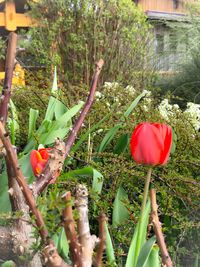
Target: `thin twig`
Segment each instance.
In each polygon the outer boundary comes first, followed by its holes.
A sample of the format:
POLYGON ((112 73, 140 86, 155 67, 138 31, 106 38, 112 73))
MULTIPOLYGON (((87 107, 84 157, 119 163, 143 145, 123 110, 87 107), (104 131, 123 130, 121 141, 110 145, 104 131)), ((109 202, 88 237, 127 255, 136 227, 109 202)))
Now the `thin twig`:
MULTIPOLYGON (((64 154, 65 159, 68 155, 72 146, 73 146, 75 140, 78 132, 82 126, 83 122, 91 107, 93 102, 98 80, 102 67, 104 63, 102 59, 96 64, 96 69, 93 77, 90 89, 90 92, 86 102, 81 113, 79 117, 75 123, 70 134, 65 143, 65 147, 64 151, 62 151, 64 154)), ((34 193, 35 195, 39 195, 48 185, 55 175, 55 170, 53 171, 49 169, 50 161, 52 159, 48 160, 47 164, 44 170, 40 175, 33 188, 34 193)))
POLYGON ((151 216, 153 226, 156 237, 161 253, 163 265, 167 267, 172 267, 173 265, 173 264, 169 255, 164 238, 164 236, 162 232, 161 225, 160 220, 159 222, 158 211, 157 213, 158 208, 156 200, 156 191, 153 187, 150 191, 151 207, 152 211, 151 216))
POLYGON ((5 77, 4 82, 1 99, 0 108, 0 120, 3 122, 4 126, 7 119, 8 109, 8 104, 10 100, 11 89, 12 83, 13 72, 14 68, 14 64, 16 52, 17 38, 17 34, 16 34, 13 32, 12 31, 9 35, 8 45, 6 58, 5 71, 5 77))
POLYGON ((101 214, 99 218, 99 233, 100 241, 99 243, 97 252, 96 257, 96 261, 95 266, 97 267, 101 267, 102 265, 103 252, 105 248, 106 236, 105 228, 106 218, 105 214, 101 214))
POLYGON ((75 229, 75 222, 73 216, 71 200, 71 192, 66 192, 66 193, 63 197, 63 198, 66 203, 66 207, 63 213, 64 227, 67 238, 69 241, 70 253, 71 251, 72 258, 74 265, 74 266, 83 267, 83 265, 81 255, 81 246, 78 239, 77 233, 75 229))

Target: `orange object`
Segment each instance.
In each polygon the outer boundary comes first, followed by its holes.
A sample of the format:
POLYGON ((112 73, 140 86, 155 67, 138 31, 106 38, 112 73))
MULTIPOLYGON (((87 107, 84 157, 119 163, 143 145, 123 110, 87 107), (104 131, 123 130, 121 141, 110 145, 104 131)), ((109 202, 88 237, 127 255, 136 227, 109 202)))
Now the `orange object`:
POLYGON ((11 0, 6 0, 5 3, 5 7, 3 12, 0 12, 0 26, 4 26, 8 31, 16 31, 18 27, 29 27, 36 23, 27 15, 23 13, 17 13, 16 11, 16 7, 17 1, 11 0))
POLYGON ((49 157, 49 152, 48 154, 49 147, 48 149, 42 148, 43 149, 35 150, 31 151, 30 157, 30 161, 34 175, 37 176, 42 172, 46 165, 47 161, 49 157))

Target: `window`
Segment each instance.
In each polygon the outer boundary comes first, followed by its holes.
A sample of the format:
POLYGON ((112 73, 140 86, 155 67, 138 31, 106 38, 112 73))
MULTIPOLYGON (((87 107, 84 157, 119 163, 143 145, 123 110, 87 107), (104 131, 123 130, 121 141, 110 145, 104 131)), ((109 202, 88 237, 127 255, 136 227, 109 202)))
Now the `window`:
POLYGON ((164 35, 160 33, 157 33, 156 36, 156 53, 158 53, 159 54, 164 52, 164 35))

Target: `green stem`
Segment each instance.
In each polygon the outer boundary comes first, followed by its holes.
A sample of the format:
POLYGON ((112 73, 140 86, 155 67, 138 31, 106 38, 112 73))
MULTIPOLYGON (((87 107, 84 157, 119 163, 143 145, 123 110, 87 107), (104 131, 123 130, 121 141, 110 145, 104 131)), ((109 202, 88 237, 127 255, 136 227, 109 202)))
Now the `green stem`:
POLYGON ((137 242, 135 256, 135 262, 134 266, 136 266, 137 262, 137 261, 141 247, 141 234, 142 236, 141 222, 143 221, 145 209, 147 201, 149 189, 150 180, 151 180, 152 169, 151 166, 148 170, 147 175, 145 182, 144 192, 143 195, 143 199, 142 204, 140 217, 139 224, 138 234, 137 238, 137 242))

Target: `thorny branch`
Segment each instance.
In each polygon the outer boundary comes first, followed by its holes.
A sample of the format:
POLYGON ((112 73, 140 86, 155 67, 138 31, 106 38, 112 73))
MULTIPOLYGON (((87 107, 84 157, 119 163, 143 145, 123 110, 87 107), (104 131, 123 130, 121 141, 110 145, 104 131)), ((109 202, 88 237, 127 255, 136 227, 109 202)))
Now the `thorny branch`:
POLYGON ((16 34, 13 32, 12 31, 9 35, 8 45, 6 58, 5 71, 5 77, 4 82, 1 99, 0 110, 0 119, 3 123, 5 125, 7 118, 8 108, 8 104, 10 100, 11 89, 12 83, 12 78, 13 74, 15 57, 16 53, 17 38, 17 34, 16 34))
POLYGON ((75 222, 73 217, 71 193, 70 192, 66 192, 66 194, 62 197, 63 199, 66 203, 66 207, 63 213, 63 215, 64 227, 67 238, 69 241, 69 246, 74 265, 81 267, 83 267, 83 264, 81 256, 81 246, 78 239, 77 233, 75 227, 75 222))
POLYGON ((95 265, 96 267, 100 267, 102 266, 102 262, 103 254, 105 248, 106 236, 105 228, 106 218, 105 214, 102 213, 99 218, 99 233, 100 241, 99 243, 97 252, 96 257, 95 265))
POLYGON ((152 212, 151 213, 151 219, 156 237, 159 247, 161 252, 163 265, 167 267, 173 267, 173 264, 169 255, 164 238, 164 236, 162 232, 161 225, 160 220, 159 222, 158 211, 157 213, 158 208, 156 200, 156 191, 153 187, 150 191, 151 207, 152 212))
POLYGON ((83 263, 83 267, 88 267, 92 266, 92 259, 93 253, 95 246, 99 241, 99 240, 95 235, 91 235, 90 233, 90 229, 88 215, 88 191, 86 186, 82 184, 77 184, 76 189, 75 206, 78 212, 78 225, 79 241, 81 245, 82 249, 82 255, 81 253, 83 263))
POLYGON ((7 159, 11 162, 13 172, 20 187, 27 203, 31 211, 35 218, 36 224, 41 237, 43 243, 47 245, 45 248, 46 254, 46 265, 51 267, 55 266, 64 267, 69 267, 60 257, 57 252, 54 246, 52 241, 48 239, 48 232, 45 225, 43 218, 40 212, 37 208, 36 203, 31 191, 28 186, 20 167, 19 166, 17 156, 13 148, 8 135, 5 130, 3 125, 1 121, 0 124, 0 140, 1 138, 3 144, 6 151, 6 155, 7 159), (52 254, 52 250, 53 248, 53 252, 52 254))
MULTIPOLYGON (((96 89, 100 72, 104 63, 102 59, 97 62, 95 72, 92 81, 89 95, 81 113, 79 117, 75 123, 70 134, 65 143, 65 148, 62 152, 61 161, 62 163, 63 158, 63 154, 65 159, 68 155, 70 150, 77 136, 77 134, 81 127, 83 122, 91 107, 94 100, 94 96, 96 89)), ((55 179, 55 174, 56 170, 51 171, 50 167, 51 163, 54 160, 50 158, 44 170, 38 178, 38 179, 33 187, 33 189, 34 195, 38 195, 48 186, 49 182, 53 179, 55 179)))
POLYGON ((35 217, 36 223, 38 227, 41 237, 44 243, 46 243, 48 235, 48 233, 45 226, 44 221, 41 214, 37 208, 36 205, 35 200, 30 189, 29 188, 19 165, 18 162, 17 156, 13 148, 8 135, 5 130, 3 125, 1 121, 0 123, 0 140, 1 138, 3 144, 6 151, 6 155, 12 166, 14 174, 26 200, 27 204, 28 204, 31 211, 35 217))

